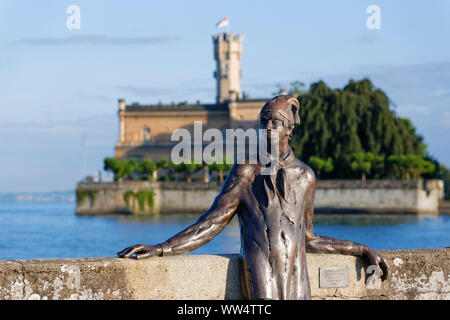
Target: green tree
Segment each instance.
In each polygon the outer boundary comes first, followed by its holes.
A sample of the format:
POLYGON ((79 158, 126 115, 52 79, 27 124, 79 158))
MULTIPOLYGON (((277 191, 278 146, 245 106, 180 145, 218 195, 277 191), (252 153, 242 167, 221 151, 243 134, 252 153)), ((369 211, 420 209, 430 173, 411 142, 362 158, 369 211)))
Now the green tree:
POLYGON ((117 162, 117 159, 115 158, 105 158, 104 161, 104 170, 112 172, 114 176, 114 180, 116 181, 117 162))
POLYGON ((114 181, 119 181, 133 174, 136 170, 138 166, 138 161, 135 159, 126 159, 108 158, 104 158, 104 171, 111 171, 114 175, 114 181))
POLYGON ((150 176, 154 182, 157 178, 157 174, 156 176, 157 170, 157 164, 152 161, 152 160, 148 158, 143 160, 138 164, 137 169, 136 171, 142 175, 143 175, 144 179, 150 180, 150 176))
POLYGON ((385 177, 386 175, 386 169, 385 159, 384 155, 374 155, 372 162, 370 173, 371 178, 379 179, 385 177))
POLYGON ((221 184, 224 182, 224 173, 225 171, 229 171, 232 167, 232 163, 225 158, 221 158, 223 159, 217 159, 212 162, 209 166, 209 169, 212 171, 218 171, 219 173, 219 180, 221 184))
POLYGON ((357 171, 361 173, 361 179, 362 181, 366 181, 366 176, 370 171, 372 167, 372 163, 374 159, 374 155, 372 153, 368 152, 367 153, 363 152, 358 152, 360 153, 353 153, 351 157, 351 161, 350 166, 353 171, 357 171))
POLYGON ((308 161, 308 165, 310 165, 317 175, 319 177, 321 177, 322 172, 328 173, 332 171, 333 171, 334 168, 332 159, 329 156, 326 160, 318 157, 313 156, 311 157, 310 157, 308 161))
MULTIPOLYGON (((171 164, 171 163, 167 158, 163 157, 158 161, 156 163, 157 169, 166 169, 170 168, 171 164)), ((168 181, 170 180, 170 170, 169 173, 165 175, 165 180, 168 181)))
POLYGON ((387 160, 388 167, 388 171, 391 176, 393 176, 398 179, 405 179, 406 177, 406 168, 405 163, 406 159, 404 155, 390 155, 387 160))
POLYGON ((429 160, 428 160, 421 156, 412 154, 407 155, 392 155, 388 157, 389 172, 397 178, 402 179, 419 179, 425 174, 430 174, 436 171, 436 164, 429 160))
POLYGON ((398 117, 390 108, 388 96, 381 90, 374 87, 370 80, 364 79, 360 81, 351 81, 342 89, 331 89, 322 81, 311 84, 307 93, 299 95, 301 125, 295 128, 291 143, 295 156, 301 159, 308 159, 313 156, 323 159, 332 158, 334 169, 327 176, 331 178, 348 178, 354 176, 356 172, 351 168, 352 154, 356 153, 369 152, 381 158, 371 164, 370 178, 384 178, 387 174, 387 158, 391 155, 414 154, 422 156, 426 156, 426 147, 421 136, 417 134, 415 129, 410 120, 398 117))
POLYGON ((407 155, 406 158, 406 163, 408 175, 408 177, 411 176, 415 179, 417 180, 421 178, 423 173, 430 173, 434 171, 435 167, 435 165, 430 161, 426 160, 422 157, 417 155, 407 155))
POLYGON ((139 163, 136 159, 132 158, 133 159, 119 159, 119 164, 121 169, 120 173, 120 177, 121 179, 126 178, 130 176, 135 172, 138 167, 139 163))
POLYGON ((183 173, 185 173, 185 177, 188 182, 192 182, 192 176, 193 172, 197 171, 203 168, 204 164, 202 163, 198 164, 194 163, 194 159, 193 159, 189 161, 183 161, 179 164, 171 163, 172 167, 174 168, 176 172, 183 173))
POLYGON ((162 159, 157 162, 157 167, 162 169, 166 169, 168 168, 170 164, 167 158, 163 157, 162 159))

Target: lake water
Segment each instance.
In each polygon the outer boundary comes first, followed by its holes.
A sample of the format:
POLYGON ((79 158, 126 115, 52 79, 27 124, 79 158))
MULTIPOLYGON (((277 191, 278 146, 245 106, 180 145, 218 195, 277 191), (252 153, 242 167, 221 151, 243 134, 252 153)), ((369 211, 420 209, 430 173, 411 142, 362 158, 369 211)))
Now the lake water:
MULTIPOLYGON (((138 243, 155 244, 163 241, 196 221, 199 215, 167 215, 156 217, 131 217, 127 216, 87 217, 75 216, 75 203, 0 203, 0 260, 13 259, 82 257, 111 257, 124 248, 138 243)), ((409 215, 315 215, 315 233, 366 244, 376 249, 442 248, 450 246, 450 216, 420 217, 409 215)), ((196 254, 238 253, 240 248, 238 221, 234 219, 223 232, 209 243, 194 252, 196 254)))

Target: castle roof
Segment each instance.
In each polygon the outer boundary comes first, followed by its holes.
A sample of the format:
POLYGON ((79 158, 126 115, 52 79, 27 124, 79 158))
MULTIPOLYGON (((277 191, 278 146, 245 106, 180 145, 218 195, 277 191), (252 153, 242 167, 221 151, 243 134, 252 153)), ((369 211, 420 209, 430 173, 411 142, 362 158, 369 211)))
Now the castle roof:
POLYGON ((135 112, 187 112, 192 111, 217 112, 228 112, 228 103, 210 104, 189 104, 185 103, 173 104, 168 104, 146 105, 141 105, 137 103, 135 103, 126 106, 126 111, 135 112))
MULTIPOLYGON (((189 104, 184 102, 176 104, 166 104, 144 105, 138 103, 134 103, 130 105, 126 105, 126 112, 203 112, 214 113, 218 112, 222 113, 224 112, 228 112, 228 107, 230 102, 217 103, 213 104, 189 104)), ((268 99, 244 99, 235 101, 234 103, 260 103, 264 104, 268 99)))

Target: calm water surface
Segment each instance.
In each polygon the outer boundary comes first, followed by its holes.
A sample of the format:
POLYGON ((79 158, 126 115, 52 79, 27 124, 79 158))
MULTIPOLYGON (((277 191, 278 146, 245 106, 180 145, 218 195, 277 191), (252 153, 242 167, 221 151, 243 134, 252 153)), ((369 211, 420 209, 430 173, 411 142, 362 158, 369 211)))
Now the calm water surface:
MULTIPOLYGON (((157 217, 132 217, 118 216, 96 217, 79 217, 74 214, 75 204, 71 203, 0 203, 0 260, 11 259, 84 257, 107 257, 115 256, 117 252, 126 247, 137 243, 155 244, 163 241, 196 221, 199 215, 168 215, 157 217)), ((315 233, 363 243, 377 249, 440 248, 450 246, 450 216, 420 217, 409 215, 315 215, 315 233)), ((238 253, 240 248, 239 232, 237 219, 233 219, 223 232, 208 244, 195 251, 195 254, 238 253)))

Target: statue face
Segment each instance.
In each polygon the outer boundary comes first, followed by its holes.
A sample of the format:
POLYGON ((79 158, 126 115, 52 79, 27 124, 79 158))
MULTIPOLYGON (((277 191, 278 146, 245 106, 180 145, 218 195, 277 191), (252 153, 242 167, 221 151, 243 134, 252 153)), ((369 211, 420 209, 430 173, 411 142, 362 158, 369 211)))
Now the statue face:
POLYGON ((272 153, 270 150, 272 143, 276 143, 271 135, 276 130, 278 134, 278 144, 280 152, 285 153, 289 148, 289 141, 294 129, 294 125, 300 123, 298 111, 300 106, 298 101, 296 98, 289 96, 277 96, 266 103, 261 110, 260 115, 260 129, 264 129, 267 130, 267 152, 272 153))
POLYGON ((286 143, 292 133, 292 126, 289 121, 284 118, 276 112, 270 112, 265 112, 261 114, 260 121, 260 129, 264 129, 268 131, 267 132, 268 145, 270 145, 272 131, 278 130, 279 140, 279 144, 286 143))

